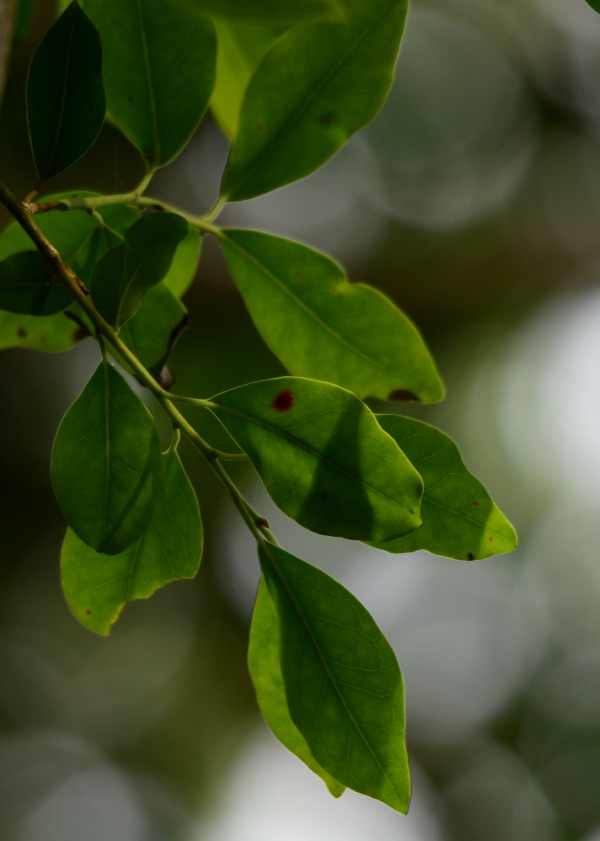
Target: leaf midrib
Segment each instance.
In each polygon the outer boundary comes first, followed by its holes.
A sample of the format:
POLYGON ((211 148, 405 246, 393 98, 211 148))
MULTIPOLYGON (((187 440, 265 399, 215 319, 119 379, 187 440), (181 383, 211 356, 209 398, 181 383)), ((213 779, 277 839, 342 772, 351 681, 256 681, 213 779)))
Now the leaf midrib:
POLYGON ((69 28, 65 58, 63 82, 58 118, 56 128, 51 154, 49 160, 51 173, 55 170, 59 146, 59 142, 62 136, 64 119, 66 104, 68 83, 71 71, 73 44, 75 30, 78 22, 76 14, 72 13, 72 20, 69 28))
POLYGON ((149 48, 142 7, 142 0, 137 0, 136 6, 139 24, 142 49, 145 71, 145 77, 148 97, 149 101, 153 132, 153 153, 154 159, 151 163, 156 164, 160 161, 161 153, 161 147, 159 131, 157 105, 155 96, 155 92, 149 48))

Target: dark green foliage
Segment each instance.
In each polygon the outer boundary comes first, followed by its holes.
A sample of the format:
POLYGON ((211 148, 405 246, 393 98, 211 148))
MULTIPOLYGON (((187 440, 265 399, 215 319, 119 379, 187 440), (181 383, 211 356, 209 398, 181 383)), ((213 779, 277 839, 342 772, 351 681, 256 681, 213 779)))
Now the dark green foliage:
POLYGON ((29 131, 34 158, 41 179, 45 180, 65 169, 79 159, 94 142, 104 122, 106 107, 102 77, 102 49, 97 31, 75 0, 46 35, 33 59, 28 80, 27 96, 29 131))
POLYGON ((109 118, 137 148, 147 163, 147 176, 130 192, 110 196, 83 191, 17 200, 0 180, 0 199, 15 219, 0 236, 0 348, 17 346, 62 352, 89 335, 99 343, 102 361, 59 425, 51 457, 52 486, 68 526, 61 553, 62 586, 70 611, 86 629, 106 636, 129 601, 146 598, 170 582, 196 575, 203 555, 203 526, 196 496, 178 453, 180 435, 187 437, 225 488, 258 545, 262 579, 251 625, 248 664, 261 712, 276 736, 325 782, 334 797, 350 787, 406 813, 410 798, 402 676, 395 655, 366 609, 342 585, 279 547, 265 519, 251 508, 226 468, 227 459, 249 459, 276 504, 301 525, 318 533, 367 542, 391 553, 424 550, 471 561, 516 548, 512 526, 476 478, 468 472, 454 443, 443 433, 422 422, 393 415, 375 415, 363 398, 441 400, 445 391, 435 363, 415 324, 389 299, 370 286, 350 282, 339 263, 305 245, 261 232, 221 228, 216 222, 226 202, 251 198, 312 173, 379 111, 392 81, 407 10, 406 0, 81 0, 65 9, 34 54, 26 95, 34 160, 43 179, 56 175, 88 151, 103 123, 106 97, 109 118), (204 236, 215 236, 258 331, 291 376, 248 383, 209 398, 172 394, 169 356, 189 317, 182 299, 195 277, 204 236), (200 217, 145 194, 154 172, 182 153, 210 103, 232 144, 219 202, 200 217), (180 401, 216 416, 232 440, 233 454, 216 449, 177 407, 180 401), (151 395, 171 435, 171 448, 161 454, 154 417, 120 371, 151 395))

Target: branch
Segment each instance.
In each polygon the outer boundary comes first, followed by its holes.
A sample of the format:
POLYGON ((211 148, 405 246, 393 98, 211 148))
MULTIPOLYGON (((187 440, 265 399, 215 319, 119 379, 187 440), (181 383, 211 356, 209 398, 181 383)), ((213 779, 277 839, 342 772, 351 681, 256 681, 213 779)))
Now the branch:
MULTIPOLYGON (((123 341, 115 330, 96 309, 84 284, 40 229, 33 218, 29 204, 19 202, 10 189, 0 181, 0 201, 28 235, 42 255, 46 258, 55 273, 63 279, 79 304, 95 326, 98 337, 102 337, 130 367, 139 383, 152 393, 171 419, 175 427, 181 429, 201 453, 219 480, 229 492, 235 505, 257 541, 274 541, 265 518, 256 512, 245 499, 219 460, 230 455, 217 450, 204 440, 172 402, 172 395, 162 387, 123 341)), ((206 409, 211 407, 211 401, 193 398, 195 404, 206 409)), ((233 453, 233 458, 237 459, 238 455, 233 453)))

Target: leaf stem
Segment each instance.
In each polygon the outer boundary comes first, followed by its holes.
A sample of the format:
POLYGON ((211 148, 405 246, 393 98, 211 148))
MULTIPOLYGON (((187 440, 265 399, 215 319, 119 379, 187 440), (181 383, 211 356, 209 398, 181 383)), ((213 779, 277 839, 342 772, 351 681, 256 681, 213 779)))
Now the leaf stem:
POLYGON ((149 173, 135 190, 125 193, 95 196, 76 196, 72 198, 63 198, 45 202, 30 202, 26 204, 31 215, 57 210, 83 209, 90 211, 96 211, 100 208, 118 205, 127 205, 173 213, 182 217, 192 226, 217 236, 221 235, 219 227, 213 224, 220 214, 225 204, 224 200, 219 200, 206 215, 194 215, 177 206, 158 198, 142 195, 153 173, 149 173))
POLYGON ((74 297, 95 326, 102 350, 106 342, 128 364, 136 379, 153 394, 171 419, 175 427, 183 431, 201 453, 219 480, 228 491, 236 507, 257 541, 275 542, 266 520, 252 508, 235 484, 222 464, 221 459, 239 459, 239 454, 228 454, 214 448, 199 434, 174 404, 173 398, 182 399, 208 409, 213 405, 210 401, 197 398, 181 398, 172 395, 162 387, 123 341, 116 331, 96 309, 84 284, 36 224, 30 204, 20 202, 6 185, 0 182, 0 201, 30 238, 49 263, 56 274, 63 278, 74 297))

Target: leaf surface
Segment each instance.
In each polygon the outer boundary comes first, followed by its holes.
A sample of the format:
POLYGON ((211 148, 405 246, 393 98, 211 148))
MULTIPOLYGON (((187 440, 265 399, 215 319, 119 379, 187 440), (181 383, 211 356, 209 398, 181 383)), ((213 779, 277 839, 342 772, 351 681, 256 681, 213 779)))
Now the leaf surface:
POLYGON ((216 63, 216 35, 212 21, 206 17, 200 4, 191 3, 187 0, 85 0, 85 8, 101 33, 105 58, 104 75, 110 117, 142 154, 150 168, 164 166, 180 154, 201 122, 207 108, 214 84, 216 63))
POLYGON ((421 402, 434 402, 443 399, 444 388, 432 358, 416 326, 386 296, 370 286, 349 283, 341 266, 322 253, 295 242, 255 231, 224 230, 220 240, 231 272, 257 328, 272 351, 292 374, 324 380, 349 389, 360 397, 371 396, 386 399, 395 392, 408 392, 421 402))
POLYGON ((97 266, 92 283, 92 292, 97 308, 110 323, 118 326, 126 322, 140 307, 147 292, 163 280, 169 271, 179 245, 187 236, 189 229, 188 223, 180 216, 170 213, 158 213, 144 216, 126 231, 124 243, 106 254, 97 266))
POLYGON ((48 263, 38 252, 23 252, 11 256, 0 263, 0 310, 35 316, 49 316, 64 310, 72 303, 72 297, 68 290, 51 276, 48 263))
POLYGON ((406 533, 420 526, 421 478, 397 445, 380 427, 371 411, 350 392, 330 384, 299 378, 284 377, 247 384, 212 397, 213 411, 242 450, 247 453, 276 504, 288 515, 307 528, 319 533, 361 540, 386 540, 406 533))
POLYGON ((468 471, 454 442, 444 433, 429 424, 413 419, 390 414, 377 416, 379 423, 396 441, 423 477, 424 489, 422 508, 423 526, 398 540, 378 544, 378 548, 400 553, 424 549, 439 555, 465 560, 479 560, 489 556, 514 551, 518 542, 514 528, 494 502, 480 482, 468 471))
POLYGON ((83 541, 99 552, 117 554, 132 544, 144 530, 152 507, 155 484, 155 472, 159 455, 157 437, 153 421, 147 409, 112 366, 103 361, 81 394, 69 408, 57 431, 51 458, 51 478, 56 497, 67 522, 83 541))
POLYGON ((221 193, 232 201, 249 199, 308 175, 335 153, 351 135, 372 119, 383 104, 391 85, 407 10, 407 0, 344 0, 346 23, 311 23, 293 28, 275 42, 258 67, 246 90, 240 116, 239 127, 222 182, 221 193))
POLYGON ((259 548, 261 566, 279 617, 281 641, 281 666, 290 715, 318 763, 343 785, 380 800, 403 813, 407 812, 410 799, 410 778, 405 740, 405 720, 403 680, 394 652, 368 612, 355 597, 329 576, 272 544, 262 544, 259 548))
POLYGON ((300 759, 315 773, 322 778, 333 796, 340 797, 345 788, 319 766, 311 752, 306 741, 292 720, 290 715, 280 662, 280 643, 279 622, 276 608, 263 578, 260 584, 254 609, 249 641, 248 665, 260 710, 265 721, 274 734, 283 745, 300 759))
POLYGON ((95 141, 104 123, 106 105, 102 75, 102 49, 98 32, 77 2, 72 2, 47 33, 33 57, 27 84, 27 102, 29 133, 34 158, 40 177, 44 180, 61 172, 82 157, 95 141))
POLYGON ((86 545, 71 529, 67 530, 61 553, 61 575, 64 594, 72 613, 87 629, 107 636, 127 603, 133 600, 149 598, 160 588, 174 581, 193 578, 199 569, 203 550, 203 526, 196 494, 175 449, 161 456, 160 481, 148 527, 142 536, 124 552, 116 555, 102 555, 86 545))
POLYGON ((121 337, 146 368, 151 369, 164 364, 187 323, 187 311, 185 307, 162 282, 150 290, 146 296, 140 308, 121 330, 121 337))

